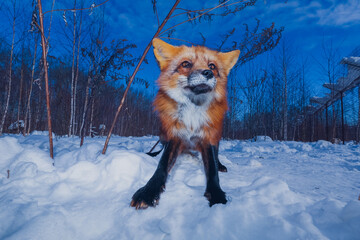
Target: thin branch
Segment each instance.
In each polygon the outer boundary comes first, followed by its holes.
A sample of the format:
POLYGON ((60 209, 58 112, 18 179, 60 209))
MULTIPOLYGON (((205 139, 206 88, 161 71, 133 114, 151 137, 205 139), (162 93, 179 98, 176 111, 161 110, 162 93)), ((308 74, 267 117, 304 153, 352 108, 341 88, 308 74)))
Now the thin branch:
POLYGON ((87 8, 75 9, 77 8, 71 9, 57 9, 44 12, 43 15, 48 14, 46 13, 61 11, 61 12, 72 11, 77 11, 88 10, 96 8, 102 5, 103 5, 109 1, 111 0, 105 0, 105 1, 97 5, 93 6, 93 5, 87 8))
POLYGON ((177 38, 167 37, 159 37, 162 39, 174 40, 179 41, 185 42, 190 44, 194 46, 198 45, 199 44, 192 43, 192 42, 177 38))
MULTIPOLYGON (((48 45, 49 42, 50 36, 50 35, 52 23, 53 14, 51 14, 49 26, 48 37, 46 41, 48 45)), ((53 0, 52 7, 52 11, 54 9, 55 1, 56 0, 53 0)))
POLYGON ((160 25, 158 13, 156 8, 156 14, 158 25, 159 27, 160 25))
POLYGON ((231 0, 228 0, 223 3, 214 7, 207 11, 195 17, 188 19, 165 30, 159 34, 160 36, 167 32, 168 31, 174 28, 187 22, 191 21, 204 15, 209 12, 219 8, 224 5, 231 0))
POLYGON ((152 0, 153 8, 155 14, 157 18, 158 27, 159 25, 160 27, 160 23, 157 9, 156 4, 156 0, 152 0))
POLYGON ((169 19, 172 14, 175 10, 180 1, 181 0, 176 0, 176 1, 166 17, 161 24, 149 43, 148 44, 143 53, 141 58, 134 71, 129 80, 129 82, 126 88, 123 96, 114 118, 113 122, 106 139, 102 153, 103 154, 105 154, 107 149, 108 143, 112 134, 113 129, 117 120, 119 114, 124 104, 125 99, 132 83, 135 78, 136 74, 139 70, 139 69, 147 54, 152 44, 153 39, 157 37, 169 19))
MULTIPOLYGON (((177 14, 172 16, 170 19, 184 14, 193 13, 202 12, 208 10, 212 10, 212 8, 208 8, 196 10, 191 10, 180 8, 175 9, 178 10, 182 10, 185 12, 179 13, 177 14)), ((243 1, 238 1, 236 2, 223 5, 220 7, 219 8, 227 7, 240 3, 247 1, 248 0, 241 0, 243 1)))

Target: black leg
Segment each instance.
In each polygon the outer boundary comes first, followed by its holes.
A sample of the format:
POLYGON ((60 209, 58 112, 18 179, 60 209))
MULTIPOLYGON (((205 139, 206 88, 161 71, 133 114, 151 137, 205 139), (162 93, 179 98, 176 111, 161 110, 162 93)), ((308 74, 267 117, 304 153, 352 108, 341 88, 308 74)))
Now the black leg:
POLYGON ((204 164, 207 181, 206 191, 205 192, 204 196, 206 196, 209 201, 209 205, 211 206, 218 203, 226 204, 226 202, 227 202, 225 193, 222 190, 220 186, 218 172, 218 164, 216 158, 216 146, 210 145, 208 145, 202 149, 202 156, 204 164))
POLYGON ((160 194, 164 191, 165 187, 166 180, 169 172, 171 168, 174 164, 178 153, 179 144, 177 144, 173 141, 171 141, 164 144, 164 152, 160 160, 157 168, 155 172, 151 178, 144 187, 140 188, 132 197, 131 206, 137 209, 144 209, 149 206, 153 206, 157 205, 160 197, 160 194))
POLYGON ((218 156, 219 144, 215 147, 215 156, 218 166, 218 171, 223 172, 227 172, 227 170, 226 166, 223 165, 219 160, 218 156))

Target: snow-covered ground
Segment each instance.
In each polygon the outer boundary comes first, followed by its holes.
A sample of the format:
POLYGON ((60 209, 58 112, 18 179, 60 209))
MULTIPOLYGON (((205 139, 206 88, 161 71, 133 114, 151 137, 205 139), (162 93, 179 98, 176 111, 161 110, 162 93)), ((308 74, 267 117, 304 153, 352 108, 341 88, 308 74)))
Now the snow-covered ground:
POLYGON ((54 165, 48 154, 48 136, 43 133, 35 133, 30 136, 5 135, 0 138, 0 239, 191 239, 360 239, 360 203, 358 199, 360 192, 360 146, 353 143, 342 145, 334 145, 323 140, 313 143, 279 142, 268 139, 256 142, 246 141, 221 141, 219 159, 228 169, 228 173, 220 173, 220 183, 229 200, 227 205, 215 205, 210 208, 206 199, 203 195, 205 188, 205 179, 203 167, 200 158, 188 155, 180 156, 168 179, 166 188, 157 207, 137 211, 129 206, 132 194, 147 182, 155 170, 159 157, 153 158, 145 154, 153 145, 157 141, 157 137, 112 137, 106 156, 100 153, 105 139, 101 138, 86 139, 84 146, 79 148, 79 138, 56 138, 54 145, 54 165))

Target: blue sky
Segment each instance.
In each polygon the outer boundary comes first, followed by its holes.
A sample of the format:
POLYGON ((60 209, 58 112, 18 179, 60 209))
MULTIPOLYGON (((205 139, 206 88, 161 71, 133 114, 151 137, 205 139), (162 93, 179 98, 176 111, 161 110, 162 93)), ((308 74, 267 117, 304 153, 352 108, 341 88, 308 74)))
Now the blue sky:
MULTIPOLYGON (((296 55, 308 59, 309 69, 309 80, 314 86, 314 94, 321 91, 319 86, 325 81, 319 72, 318 61, 322 61, 321 54, 323 44, 332 44, 338 51, 340 56, 348 56, 353 49, 360 45, 360 1, 356 0, 346 1, 318 1, 298 0, 282 1, 260 0, 253 6, 249 7, 235 15, 231 15, 223 18, 219 17, 212 22, 193 25, 187 23, 177 27, 173 37, 199 44, 202 40, 200 32, 207 38, 206 45, 211 48, 216 48, 220 41, 221 35, 234 28, 236 37, 241 38, 244 29, 243 22, 253 26, 258 18, 263 26, 269 26, 273 21, 277 27, 285 26, 283 35, 290 44, 296 55)), ((138 45, 139 55, 157 29, 157 21, 152 9, 151 0, 145 1, 133 0, 131 1, 110 1, 105 8, 108 15, 108 25, 113 29, 111 34, 118 37, 125 36, 138 45)), ((198 9, 215 6, 219 1, 196 1, 184 0, 179 3, 179 8, 198 9)), ((151 52, 148 56, 151 65, 143 67, 143 71, 139 73, 139 76, 155 80, 159 72, 154 66, 153 55, 151 52)), ((157 5, 160 21, 164 18, 175 1, 164 1, 159 0, 157 5)), ((180 17, 168 22, 167 26, 171 26, 185 19, 180 17)), ((172 44, 183 44, 178 41, 173 41, 172 44)))
MULTIPOLYGON (((329 0, 322 1, 296 0, 279 0, 275 1, 267 0, 258 0, 255 5, 249 7, 235 15, 230 15, 222 18, 217 16, 212 22, 193 25, 188 22, 178 27, 172 37, 181 39, 198 44, 202 42, 201 33, 207 38, 206 47, 216 48, 220 42, 221 35, 236 27, 234 38, 238 41, 242 36, 245 22, 251 26, 256 23, 256 18, 261 20, 261 26, 269 26, 273 21, 276 27, 285 27, 283 35, 299 58, 307 58, 309 67, 308 81, 314 86, 314 95, 321 90, 321 84, 325 81, 319 70, 318 62, 323 60, 321 57, 322 45, 332 44, 338 51, 339 56, 348 56, 353 49, 360 45, 360 0, 341 1, 329 0)), ((140 55, 155 32, 158 26, 157 19, 153 11, 151 0, 139 0, 123 1, 111 0, 105 4, 106 23, 108 35, 110 39, 126 38, 138 46, 133 54, 140 55)), ((138 75, 150 81, 153 90, 159 72, 152 51, 148 55, 150 64, 144 65, 138 75)), ((195 9, 208 8, 218 5, 218 0, 199 1, 189 0, 182 0, 177 8, 195 9)), ((160 21, 162 21, 176 0, 157 0, 157 7, 160 21)), ((51 40, 54 51, 64 51, 56 38, 56 33, 52 33, 51 40)), ((69 8, 73 6, 72 1, 61 1, 57 0, 54 8, 69 8)), ((11 36, 11 27, 10 23, 2 26, 3 35, 11 36)), ((168 21, 166 28, 184 20, 181 16, 168 21)), ((62 24, 62 13, 56 13, 54 17, 54 23, 62 24)), ((52 1, 45 1, 43 11, 50 10, 52 1)), ((183 42, 172 41, 173 44, 183 44, 183 42)), ((29 11, 31 1, 27 1, 29 11)), ((95 0, 97 4, 104 0, 95 0)), ((88 4, 93 1, 83 0, 88 4)), ((25 20, 29 17, 22 16, 25 20)), ((177 10, 175 14, 181 12, 177 10)))

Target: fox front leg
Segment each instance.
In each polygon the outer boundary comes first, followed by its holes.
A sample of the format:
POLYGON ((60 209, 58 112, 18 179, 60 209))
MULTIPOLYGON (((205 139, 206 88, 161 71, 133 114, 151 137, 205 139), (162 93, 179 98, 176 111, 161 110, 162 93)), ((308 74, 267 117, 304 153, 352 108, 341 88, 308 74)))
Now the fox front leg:
POLYGON ((210 207, 215 204, 221 203, 224 204, 227 202, 225 192, 223 192, 220 186, 218 172, 218 163, 216 157, 216 146, 210 145, 207 146, 202 148, 201 152, 205 170, 207 182, 206 190, 204 195, 209 201, 209 203, 210 207))
POLYGON ((173 141, 168 141, 170 142, 165 143, 164 152, 160 160, 156 170, 152 177, 150 179, 145 186, 136 191, 132 198, 130 205, 138 209, 145 209, 149 206, 153 207, 157 205, 160 198, 160 194, 164 191, 165 187, 166 180, 168 175, 168 173, 175 162, 177 157, 179 144, 173 141))

